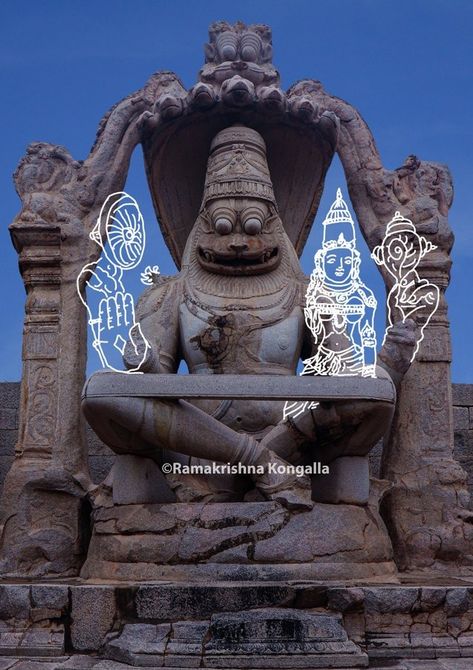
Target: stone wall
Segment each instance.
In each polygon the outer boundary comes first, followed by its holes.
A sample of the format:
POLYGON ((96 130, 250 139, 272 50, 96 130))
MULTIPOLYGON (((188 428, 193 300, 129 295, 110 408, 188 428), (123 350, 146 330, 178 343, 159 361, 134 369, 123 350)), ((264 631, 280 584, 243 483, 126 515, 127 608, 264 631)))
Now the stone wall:
POLYGON ((453 384, 454 425, 455 427, 455 457, 466 471, 468 475, 468 486, 469 490, 473 495, 473 384, 453 384))
MULTIPOLYGON (((469 489, 473 496, 473 384, 453 384, 454 421, 455 431, 455 457, 462 465, 468 474, 469 489)), ((20 382, 0 382, 0 490, 14 456, 14 449, 17 437, 18 425, 18 413, 20 390, 20 382)), ((87 437, 89 448, 89 463, 92 477, 95 483, 101 481, 106 475, 110 468, 113 461, 113 454, 95 435, 90 428, 87 428, 87 437)), ((376 476, 379 465, 380 447, 374 449, 371 456, 372 471, 376 476)))
POLYGON ((3 618, 0 642, 1 668, 18 670, 132 670, 136 668, 205 668, 244 670, 251 668, 346 668, 390 668, 394 670, 471 670, 473 663, 473 587, 455 586, 374 585, 367 587, 309 585, 295 581, 289 584, 220 582, 203 584, 180 582, 136 585, 86 584, 0 584, 0 614, 3 618))
POLYGON ((20 382, 0 382, 0 491, 3 486, 4 479, 9 469, 14 456, 14 449, 17 438, 18 426, 18 414, 20 399, 20 382))

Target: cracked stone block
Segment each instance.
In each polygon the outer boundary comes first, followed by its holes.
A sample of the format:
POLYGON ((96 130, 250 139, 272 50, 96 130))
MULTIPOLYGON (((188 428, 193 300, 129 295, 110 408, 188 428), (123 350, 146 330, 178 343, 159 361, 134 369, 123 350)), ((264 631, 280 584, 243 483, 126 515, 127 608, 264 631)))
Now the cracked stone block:
POLYGON ((89 553, 89 559, 97 553, 104 557, 109 561, 117 563, 167 563, 176 557, 179 545, 180 538, 177 536, 162 536, 151 534, 137 534, 129 536, 114 534, 105 534, 101 535, 97 535, 94 545, 94 554, 89 553))
POLYGON ((86 561, 81 572, 82 577, 130 579, 155 581, 164 577, 182 580, 187 575, 218 576, 231 581, 254 578, 256 574, 268 579, 267 571, 270 564, 275 579, 280 580, 283 573, 297 575, 297 565, 306 564, 299 576, 316 574, 328 578, 348 576, 352 578, 394 574, 396 569, 393 560, 391 543, 385 526, 375 507, 316 503, 312 511, 292 514, 275 502, 246 502, 242 503, 182 503, 116 506, 98 509, 94 514, 95 526, 86 561), (294 537, 304 537, 304 542, 294 542, 294 537))
POLYGON ((452 589, 448 589, 446 595, 444 608, 447 616, 453 616, 465 613, 470 608, 470 597, 466 588, 456 588, 452 589))
POLYGON ((384 589, 374 589, 368 588, 364 589, 365 595, 365 608, 368 613, 373 612, 385 613, 408 612, 412 609, 418 598, 419 593, 419 589, 408 587, 392 587, 384 589))
POLYGON ((88 460, 89 468, 92 480, 96 484, 104 481, 109 473, 114 464, 114 455, 109 456, 101 455, 89 455, 88 460))
POLYGON ((116 607, 115 602, 115 595, 113 587, 73 586, 71 590, 71 640, 73 648, 78 651, 91 651, 98 650, 102 644, 104 638, 111 628, 114 620, 116 607))
POLYGON ((434 610, 442 605, 445 599, 446 595, 446 588, 423 587, 420 591, 420 610, 424 612, 428 612, 434 610))
POLYGON ((202 643, 203 639, 207 632, 209 627, 209 621, 180 621, 172 624, 172 629, 173 635, 172 640, 173 642, 182 641, 202 643))
POLYGON ((166 512, 166 506, 151 505, 135 506, 128 506, 120 509, 120 513, 116 524, 117 532, 126 534, 151 532, 156 533, 166 533, 175 528, 177 524, 177 520, 173 516, 166 512))
POLYGON ((278 525, 281 517, 285 514, 280 505, 275 502, 260 502, 256 503, 246 502, 245 503, 219 504, 206 505, 203 509, 200 515, 200 522, 203 527, 219 527, 236 525, 243 526, 255 524, 260 519, 276 515, 278 525))
POLYGON ((362 609, 364 601, 364 594, 363 589, 357 588, 335 588, 333 589, 329 589, 328 594, 328 607, 335 611, 341 612, 354 611, 352 610, 362 609))
POLYGON ((453 407, 454 430, 469 429, 469 407, 453 407))
POLYGON ((29 619, 31 606, 30 599, 30 587, 25 585, 8 584, 0 585, 0 620, 7 620, 13 618, 27 620, 29 619))
POLYGON ((126 624, 118 637, 109 638, 105 646, 105 653, 110 659, 140 667, 159 666, 163 665, 164 654, 166 650, 168 637, 171 631, 171 624, 141 624, 126 624))
POLYGON ((54 610, 64 610, 68 607, 69 597, 68 587, 64 585, 33 585, 31 587, 31 597, 33 606, 39 608, 46 608, 54 610))
POLYGON ((209 630, 210 620, 205 621, 187 621, 177 622, 172 624, 172 635, 168 643, 166 650, 166 656, 165 665, 173 667, 200 667, 202 657, 204 640, 209 630))
POLYGON ((136 618, 140 619, 169 620, 186 617, 190 619, 208 616, 215 612, 243 610, 254 607, 285 606, 294 598, 294 591, 290 586, 257 584, 251 585, 218 585, 206 583, 191 585, 167 584, 142 586, 138 587, 135 597, 136 618))
POLYGON ((18 663, 18 659, 13 657, 9 657, 11 658, 0 658, 0 670, 9 670, 13 665, 18 663))
POLYGON ((340 616, 283 608, 267 608, 233 613, 228 612, 212 615, 208 641, 204 646, 204 663, 206 667, 223 668, 291 668, 302 667, 307 668, 326 667, 367 667, 367 657, 358 646, 348 639, 346 632, 342 625, 340 616))
POLYGON ((219 552, 212 556, 212 560, 217 563, 228 563, 232 564, 237 563, 248 563, 249 557, 249 552, 253 544, 249 543, 247 544, 242 544, 219 552))
POLYGON ((365 562, 388 561, 392 558, 391 544, 381 520, 376 524, 365 508, 345 505, 333 505, 317 503, 311 511, 291 516, 288 523, 271 538, 257 542, 254 553, 254 560, 262 562, 311 562, 323 556, 326 561, 343 561, 344 551, 351 560, 365 562), (293 538, 304 538, 304 541, 295 542, 293 538))
POLYGON ((18 629, 18 627, 0 631, 0 655, 51 657, 61 656, 64 652, 64 628, 62 624, 56 625, 46 628, 34 626, 18 629))
POLYGON ((232 543, 239 544, 246 542, 249 538, 248 532, 243 528, 237 526, 232 528, 213 529, 197 528, 188 528, 184 534, 179 547, 179 559, 192 562, 201 558, 221 551, 230 547, 232 543))

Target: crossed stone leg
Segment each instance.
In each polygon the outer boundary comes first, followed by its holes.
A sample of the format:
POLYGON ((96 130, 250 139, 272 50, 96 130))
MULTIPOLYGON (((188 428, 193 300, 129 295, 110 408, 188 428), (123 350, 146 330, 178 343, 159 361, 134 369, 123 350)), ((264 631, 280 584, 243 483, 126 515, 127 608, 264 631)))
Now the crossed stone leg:
POLYGON ((188 456, 226 463, 260 466, 265 467, 265 474, 252 477, 256 486, 266 499, 278 501, 289 509, 310 509, 312 505, 310 480, 306 477, 300 477, 283 472, 268 471, 270 462, 284 466, 288 463, 270 449, 256 441, 252 436, 239 433, 184 400, 172 401, 131 397, 99 398, 85 395, 82 405, 84 414, 97 435, 118 454, 131 454, 151 458, 161 464, 165 459, 165 453, 170 451, 188 456))
MULTIPOLYGON (((358 399, 351 401, 322 402, 312 409, 308 409, 297 417, 288 419, 274 427, 263 439, 260 444, 290 462, 309 463, 318 462, 324 465, 329 465, 329 474, 312 477, 313 499, 319 502, 362 504, 367 503, 369 492, 369 480, 368 453, 389 429, 394 413, 394 403, 358 399)), ((388 377, 387 373, 381 368, 377 368, 377 377, 388 377)))

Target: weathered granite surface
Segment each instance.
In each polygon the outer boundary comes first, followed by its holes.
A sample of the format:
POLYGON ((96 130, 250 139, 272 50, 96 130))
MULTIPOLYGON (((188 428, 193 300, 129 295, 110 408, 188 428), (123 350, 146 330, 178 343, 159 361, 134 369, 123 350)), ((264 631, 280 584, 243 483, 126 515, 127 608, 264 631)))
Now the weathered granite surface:
POLYGON ((381 585, 367 583, 352 587, 297 581, 282 583, 180 583, 156 582, 145 585, 129 584, 112 585, 84 584, 77 580, 69 583, 40 585, 0 584, 0 668, 6 670, 14 665, 22 670, 51 670, 56 667, 84 670, 90 668, 119 670, 129 667, 211 667, 226 670, 233 668, 325 668, 392 667, 401 670, 469 670, 473 663, 473 582, 465 580, 455 586, 438 581, 429 585, 418 576, 418 585, 381 585))
POLYGON ((277 502, 207 503, 178 503, 100 507, 93 512, 94 525, 91 541, 81 576, 90 579, 129 579, 140 581, 168 578, 178 581, 193 578, 197 580, 216 578, 240 581, 246 579, 360 579, 375 576, 388 578, 397 572, 392 557, 392 547, 384 524, 378 512, 378 498, 375 491, 368 506, 333 505, 316 503, 312 510, 293 514, 277 502), (347 528, 346 519, 349 513, 351 522, 347 528), (296 537, 305 538, 300 542, 294 542, 296 537))
MULTIPOLYGON (((473 496, 473 384, 452 384, 453 405, 455 437, 455 450, 454 455, 468 474, 468 490, 473 496)), ((18 427, 18 414, 20 386, 20 382, 0 382, 0 487, 2 486, 5 475, 13 459, 18 427)), ((103 480, 112 466, 115 456, 107 446, 103 444, 91 429, 87 427, 86 435, 88 450, 89 467, 93 481, 97 483, 103 480)), ((372 476, 379 477, 382 446, 380 442, 370 454, 370 471, 372 476)))
MULTIPOLYGON (((400 356, 384 354, 383 360, 399 387, 393 427, 384 449, 381 476, 393 483, 384 500, 384 517, 391 533, 397 564, 401 569, 445 569, 470 563, 473 533, 465 473, 453 457, 453 416, 451 405, 449 324, 444 293, 449 283, 453 237, 447 218, 454 192, 448 167, 409 156, 397 170, 385 169, 369 127, 354 106, 327 92, 318 80, 298 81, 286 91, 281 89, 279 75, 272 63, 271 29, 267 26, 219 21, 210 26, 204 64, 195 85, 187 91, 173 72, 157 72, 139 90, 115 104, 100 122, 95 144, 85 160, 76 161, 65 148, 42 142, 30 144, 13 177, 22 205, 10 228, 26 290, 22 385, 18 451, 5 480, 0 507, 2 538, 2 573, 20 578, 78 575, 88 541, 88 513, 96 490, 90 480, 80 407, 86 357, 86 313, 74 283, 85 263, 97 261, 100 250, 90 236, 107 196, 124 188, 130 158, 137 144, 142 144, 150 191, 166 243, 182 272, 196 272, 204 295, 227 297, 238 316, 247 318, 234 299, 234 280, 207 283, 202 268, 252 271, 276 267, 283 256, 274 235, 287 235, 295 269, 317 210, 327 169, 335 150, 341 159, 351 201, 369 249, 377 248, 395 211, 410 219, 435 250, 418 267, 419 278, 435 285, 440 293, 439 309, 426 326, 419 355, 402 382, 395 366, 400 356), (244 232, 254 236, 250 246, 223 253, 229 221, 213 208, 216 201, 230 195, 240 199, 233 214, 248 197, 261 215, 242 220, 244 232), (231 160, 232 180, 223 179, 217 167, 219 152, 229 139, 254 158, 267 146, 267 162, 256 161, 258 176, 247 166, 247 180, 237 177, 231 160), (264 221, 271 221, 271 243, 258 251, 264 221), (198 231, 202 245, 196 264, 187 265, 198 231), (223 238, 209 244, 219 223, 223 238), (200 209, 203 183, 206 212, 200 209), (199 228, 191 229, 199 217, 199 228)), ((240 331, 238 318, 230 329, 214 324, 190 339, 211 359, 212 371, 236 372, 222 367, 219 347, 213 346, 214 330, 225 351, 231 330, 240 331)), ((287 294, 283 281, 272 293, 260 286, 261 310, 280 304, 270 296, 287 294)), ((281 483, 257 481, 266 498, 282 499, 281 483)), ((174 371, 172 352, 180 337, 164 328, 172 348, 162 345, 170 371, 174 371)), ((248 374, 261 359, 248 349, 250 362, 237 373, 248 374)), ((188 323, 201 302, 190 289, 188 323)), ((170 291, 167 308, 171 317, 181 301, 170 291)), ((364 443, 368 450, 379 437, 370 427, 364 443)), ((221 459, 196 446, 192 457, 221 459)), ((284 494, 290 507, 296 486, 293 481, 284 494)), ((355 500, 339 497, 332 502, 366 503, 361 495, 355 500)), ((296 503, 307 507, 307 485, 296 503)), ((327 424, 315 422, 330 433, 331 416, 325 416, 327 424)), ((250 461, 260 446, 250 441, 250 461)), ((228 433, 227 452, 237 430, 228 433)), ((177 439, 172 450, 180 454, 181 442, 177 439)), ((156 303, 152 305, 150 315, 160 312, 156 303)), ((381 269, 388 290, 390 277, 381 269)), ((199 442, 202 431, 190 432, 199 442)), ((162 286, 148 296, 159 297, 162 286)), ((196 284, 186 280, 186 290, 196 284)), ((423 318, 416 316, 418 329, 423 318)))
MULTIPOLYGON (((101 659, 97 657, 87 655, 79 656, 67 656, 57 658, 28 660, 11 657, 0 657, 0 667, 4 670, 14 669, 19 670, 92 670, 133 670, 135 666, 115 661, 101 659)), ((442 658, 434 660, 410 660, 394 661, 387 666, 383 662, 379 664, 375 661, 368 666, 373 669, 379 669, 388 667, 392 670, 471 670, 471 658, 442 658)), ((174 670, 186 670, 193 665, 189 665, 185 668, 173 666, 174 670)), ((349 667, 341 668, 339 670, 355 670, 353 665, 349 667)), ((331 670, 327 666, 322 670, 331 670)), ((337 667, 331 664, 331 668, 337 667)), ((158 666, 146 666, 155 668, 158 666)), ((279 668, 284 667, 279 664, 279 668)))
MULTIPOLYGON (((18 417, 20 402, 20 382, 0 382, 0 490, 3 485, 4 480, 14 458, 15 446, 18 434, 18 417)), ((86 425, 86 435, 88 462, 92 479, 96 484, 105 478, 114 461, 114 455, 108 447, 104 445, 90 428, 86 425)))

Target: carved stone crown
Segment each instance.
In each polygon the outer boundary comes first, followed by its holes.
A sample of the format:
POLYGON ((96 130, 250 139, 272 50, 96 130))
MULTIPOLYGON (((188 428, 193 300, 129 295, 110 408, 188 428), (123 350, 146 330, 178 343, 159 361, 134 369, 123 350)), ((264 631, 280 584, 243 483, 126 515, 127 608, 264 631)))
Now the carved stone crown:
POLYGON ((266 157, 266 145, 260 134, 253 129, 240 125, 234 125, 218 133, 213 140, 211 144, 205 184, 203 202, 220 197, 243 196, 261 198, 276 204, 268 165, 266 157))

